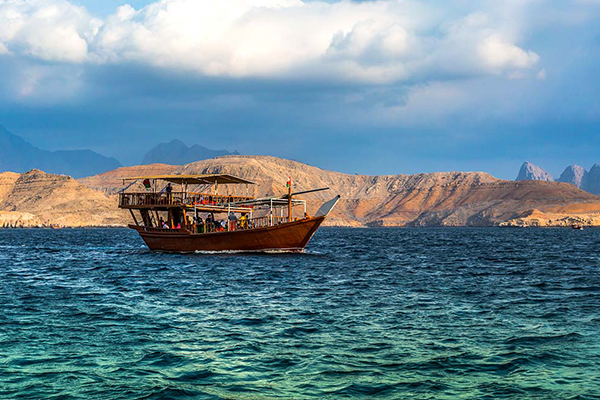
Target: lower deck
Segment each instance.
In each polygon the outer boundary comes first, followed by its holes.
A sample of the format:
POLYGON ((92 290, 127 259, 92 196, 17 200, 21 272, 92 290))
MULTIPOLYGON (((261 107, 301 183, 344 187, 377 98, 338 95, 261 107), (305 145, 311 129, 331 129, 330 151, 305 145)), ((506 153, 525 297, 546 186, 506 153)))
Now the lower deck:
POLYGON ((322 216, 302 219, 290 222, 285 222, 278 225, 232 230, 199 233, 195 233, 191 230, 177 229, 167 229, 147 227, 136 225, 128 226, 137 231, 150 249, 169 252, 225 251, 254 251, 277 250, 296 251, 304 249, 310 239, 326 217, 322 216))

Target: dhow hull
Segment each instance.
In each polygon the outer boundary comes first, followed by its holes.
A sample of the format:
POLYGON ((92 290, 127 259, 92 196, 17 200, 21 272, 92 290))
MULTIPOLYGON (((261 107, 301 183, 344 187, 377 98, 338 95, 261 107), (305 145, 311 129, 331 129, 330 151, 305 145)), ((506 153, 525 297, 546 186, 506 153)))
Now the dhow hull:
POLYGON ((239 252, 254 251, 300 251, 304 249, 324 220, 326 216, 319 216, 262 228, 210 233, 194 234, 184 230, 169 230, 150 228, 134 225, 128 226, 137 231, 146 244, 151 250, 158 251, 183 253, 200 252, 220 252, 235 251, 239 252))

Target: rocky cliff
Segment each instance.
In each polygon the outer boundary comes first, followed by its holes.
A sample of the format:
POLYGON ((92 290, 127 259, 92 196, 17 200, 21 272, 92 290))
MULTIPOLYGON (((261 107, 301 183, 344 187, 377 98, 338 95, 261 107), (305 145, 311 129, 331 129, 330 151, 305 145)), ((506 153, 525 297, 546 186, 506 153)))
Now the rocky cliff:
MULTIPOLYGON (((97 175, 77 180, 82 184, 92 189, 100 191, 108 195, 114 195, 125 188, 123 178, 130 177, 171 174, 180 167, 164 164, 150 164, 128 167, 123 167, 97 175)), ((132 190, 136 188, 142 189, 141 184, 130 188, 132 190)))
POLYGON ((124 225, 127 221, 127 215, 121 210, 116 209, 116 197, 107 197, 102 193, 89 188, 79 183, 74 179, 65 175, 48 174, 39 170, 33 170, 23 174, 7 173, 0 174, 0 227, 39 226, 47 226, 54 225, 75 227, 80 226, 109 226, 124 225))
POLYGON ((587 176, 588 172, 582 167, 578 165, 571 165, 566 168, 563 172, 560 177, 557 181, 571 184, 577 187, 582 188, 587 184, 587 176))
POLYGON ((583 218, 591 224, 600 224, 600 218, 595 217, 600 211, 600 198, 566 183, 533 181, 504 181, 482 172, 454 172, 408 175, 390 175, 380 176, 352 175, 329 171, 298 162, 267 156, 225 156, 181 166, 160 165, 125 167, 96 176, 76 181, 70 177, 34 171, 24 174, 0 173, 0 225, 42 225, 57 224, 70 226, 126 224, 130 217, 117 208, 115 192, 123 188, 122 178, 150 174, 183 173, 189 174, 228 173, 256 182, 258 185, 218 185, 221 193, 261 196, 286 193, 285 183, 291 175, 295 191, 324 187, 331 189, 303 196, 310 203, 309 213, 314 213, 320 204, 338 194, 343 198, 327 221, 327 225, 362 226, 493 226, 512 221, 517 225, 554 225, 567 224, 561 218, 583 218))
POLYGON ((594 194, 600 195, 600 164, 594 164, 587 174, 583 180, 582 185, 582 189, 594 194))
MULTIPOLYGON (((578 165, 572 165, 567 167, 563 172, 557 181, 571 184, 586 191, 596 195, 600 195, 600 164, 594 164, 588 173, 585 168, 578 165)), ((532 180, 551 181, 552 177, 549 173, 539 167, 525 161, 518 174, 517 181, 526 180, 532 180)))
POLYGON ((600 198, 567 184, 554 182, 527 181, 517 182, 500 180, 481 172, 454 172, 408 175, 369 176, 344 174, 325 170, 293 161, 265 156, 228 156, 189 164, 176 170, 182 173, 230 173, 258 183, 252 190, 254 195, 260 196, 272 193, 283 193, 288 175, 294 178, 294 189, 300 190, 318 187, 331 187, 330 191, 310 195, 314 205, 337 194, 341 195, 342 199, 328 224, 359 226, 490 226, 506 221, 532 209, 551 210, 573 204, 600 204, 600 198))
POLYGON ((554 181, 552 175, 540 167, 529 162, 524 162, 519 171, 516 181, 524 181, 528 180, 539 181, 545 181, 550 182, 554 181))

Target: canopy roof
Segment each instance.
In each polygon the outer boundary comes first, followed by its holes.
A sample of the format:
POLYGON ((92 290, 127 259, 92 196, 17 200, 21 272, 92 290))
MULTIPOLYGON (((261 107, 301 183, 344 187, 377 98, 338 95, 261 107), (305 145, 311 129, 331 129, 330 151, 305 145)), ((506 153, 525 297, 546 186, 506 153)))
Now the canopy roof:
MULTIPOLYGON (((271 198, 265 198, 253 199, 235 202, 230 203, 231 206, 267 206, 274 205, 272 206, 283 205, 287 205, 289 200, 278 197, 273 197, 271 198)), ((296 205, 297 204, 305 204, 305 200, 292 199, 292 204, 296 205)))
POLYGON ((254 182, 226 174, 205 174, 201 175, 156 175, 148 176, 130 177, 122 178, 123 181, 134 180, 143 180, 147 179, 152 180, 162 180, 177 184, 214 184, 218 183, 223 184, 255 184, 254 182))

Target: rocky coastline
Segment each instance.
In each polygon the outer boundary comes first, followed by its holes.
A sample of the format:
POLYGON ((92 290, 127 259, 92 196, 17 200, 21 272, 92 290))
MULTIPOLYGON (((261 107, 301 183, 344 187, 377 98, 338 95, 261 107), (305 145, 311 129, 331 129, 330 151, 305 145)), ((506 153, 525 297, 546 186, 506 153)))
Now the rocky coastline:
MULTIPOLYGON (((65 175, 48 174, 37 169, 21 174, 9 172, 0 173, 0 228, 107 227, 126 226, 130 221, 130 215, 117 207, 117 192, 123 188, 122 177, 154 174, 186 174, 229 173, 258 183, 247 189, 249 195, 260 196, 283 193, 287 177, 292 176, 297 189, 329 187, 329 191, 316 193, 307 198, 310 204, 309 213, 315 212, 319 205, 334 195, 340 194, 342 199, 327 221, 327 226, 370 227, 470 226, 531 226, 542 227, 579 225, 586 226, 600 226, 600 197, 582 190, 569 183, 541 181, 503 181, 483 172, 446 172, 410 175, 384 175, 380 176, 354 175, 325 170, 298 162, 269 156, 240 156, 230 155, 179 166, 156 164, 121 168, 101 174, 77 180, 65 175)), ((223 191, 246 190, 246 188, 222 187, 223 191)))

